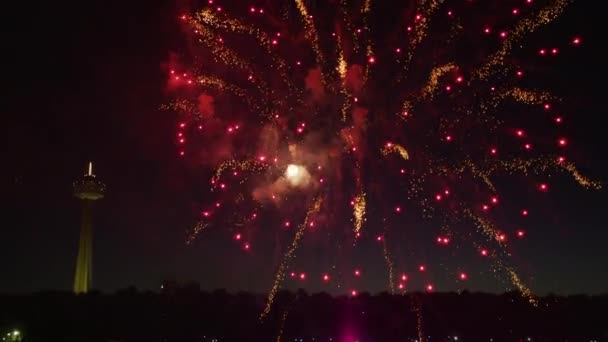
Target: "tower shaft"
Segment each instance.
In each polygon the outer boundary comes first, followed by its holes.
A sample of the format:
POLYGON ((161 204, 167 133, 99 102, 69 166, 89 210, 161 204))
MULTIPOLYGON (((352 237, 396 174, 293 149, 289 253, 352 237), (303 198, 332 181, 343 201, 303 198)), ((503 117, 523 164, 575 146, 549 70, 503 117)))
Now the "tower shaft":
POLYGON ((75 293, 87 293, 92 283, 92 244, 93 238, 92 233, 92 209, 93 201, 88 199, 82 199, 82 211, 79 247, 77 258, 73 289, 75 293))

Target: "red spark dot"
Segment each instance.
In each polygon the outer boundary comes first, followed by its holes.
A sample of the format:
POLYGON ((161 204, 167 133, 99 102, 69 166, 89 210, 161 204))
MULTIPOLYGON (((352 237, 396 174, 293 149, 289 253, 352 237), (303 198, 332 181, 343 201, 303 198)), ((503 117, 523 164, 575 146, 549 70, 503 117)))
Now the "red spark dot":
POLYGON ((444 189, 444 193, 446 196, 450 194, 450 192, 447 188, 445 191, 444 189))
POLYGON ((245 243, 243 247, 244 247, 245 250, 249 250, 250 248, 250 244, 249 243, 245 243))
POLYGON ((285 222, 284 223, 285 228, 286 227, 290 227, 290 223, 291 222, 287 221, 285 222))
POLYGON ((203 126, 201 125, 199 125, 198 128, 200 130, 202 130, 203 126))
POLYGON ((303 133, 303 129, 300 127, 299 127, 296 129, 297 133, 303 133))
POLYGON ((554 120, 555 122, 559 124, 560 123, 563 121, 562 117, 556 117, 554 120))
POLYGON ((295 272, 291 272, 290 275, 293 279, 296 275, 295 272))
POLYGON ((186 15, 182 15, 181 18, 183 20, 185 20, 187 18, 186 15))
POLYGON ((482 209, 485 211, 489 210, 489 206, 484 204, 483 206, 482 204, 482 209))
POLYGON ((185 139, 181 138, 180 140, 179 138, 179 143, 182 144, 185 142, 185 139))
POLYGON ((179 124, 180 129, 181 128, 183 128, 187 125, 186 124, 182 122, 182 123, 179 124))
POLYGON ((449 91, 447 92, 451 91, 451 87, 452 86, 448 85, 445 87, 446 91, 449 91))
POLYGON ((496 155, 497 154, 497 150, 496 148, 492 148, 491 147, 490 152, 492 155, 496 155))
POLYGON ((400 207, 396 207, 395 210, 398 214, 399 213, 401 212, 401 208, 400 207))
POLYGON ((407 117, 409 114, 409 112, 405 111, 402 113, 402 116, 407 117))
POLYGON ((356 295, 357 297, 357 291, 356 290, 352 290, 351 292, 351 296, 355 297, 356 295))
POLYGON ((175 70, 170 70, 170 74, 174 74, 175 72, 175 70))
POLYGON ((458 76, 456 79, 456 82, 459 83, 463 82, 463 78, 462 76, 458 76))
POLYGON ((211 214, 207 211, 204 211, 203 214, 204 217, 209 217, 210 215, 211 214))
POLYGON ((357 29, 356 31, 357 33, 361 33, 361 29, 357 29))
POLYGON ((179 152, 179 154, 180 156, 184 156, 185 154, 185 153, 183 150, 179 152))
POLYGON ((463 272, 459 275, 460 280, 466 280, 467 278, 467 274, 463 272))
POLYGON ((534 1, 532 0, 526 0, 527 5, 528 4, 530 4, 534 1))
POLYGON ((190 80, 187 81, 188 84, 192 84, 192 81, 190 80))
POLYGON ((400 169, 400 173, 403 174, 405 174, 405 169, 400 169))
POLYGON ((255 8, 253 7, 251 7, 250 10, 250 12, 254 13, 255 12, 255 8))
POLYGON ((489 34, 491 33, 491 29, 489 27, 485 27, 487 28, 484 28, 484 32, 485 34, 489 34))
POLYGON ((399 282, 398 287, 401 291, 402 290, 404 289, 404 284, 400 283, 399 282))
POLYGON ((547 191, 548 189, 548 188, 547 184, 543 183, 539 185, 539 190, 543 191, 547 191))
POLYGON ((217 201, 215 205, 217 209, 218 208, 220 207, 220 203, 218 202, 217 201))
POLYGON ((502 234, 499 234, 497 238, 498 238, 499 241, 504 242, 506 239, 506 235, 501 233, 502 234))
POLYGON ((310 222, 309 226, 312 227, 314 227, 314 221, 312 222, 310 222))
POLYGON ((438 243, 442 243, 443 239, 442 237, 437 237, 437 241, 438 243))
POLYGON ((400 48, 396 48, 395 51, 396 53, 400 53, 401 51, 401 49, 400 48))
POLYGON ((375 57, 374 56, 370 56, 368 59, 368 61, 370 64, 374 64, 376 61, 375 57))
POLYGON ((361 233, 359 232, 358 231, 355 235, 356 239, 357 238, 361 237, 361 233))
POLYGON ((452 136, 451 135, 447 135, 446 137, 446 141, 448 141, 448 142, 452 140, 452 136))
POLYGON ((417 14, 415 18, 417 21, 421 19, 422 19, 422 15, 421 14, 417 14))
POLYGON ((516 72, 516 74, 518 77, 522 77, 523 75, 523 71, 519 70, 516 72))
POLYGON ((574 37, 572 41, 573 44, 575 45, 579 45, 581 42, 582 41, 580 37, 574 37))
POLYGON ((430 292, 433 291, 434 287, 432 284, 428 284, 426 287, 426 290, 430 292))
POLYGON ((488 252, 486 249, 482 249, 480 252, 481 255, 484 256, 488 256, 489 253, 488 252))
POLYGON ((567 145, 567 140, 564 138, 562 138, 558 140, 558 141, 559 146, 563 146, 562 147, 567 145))
POLYGON ((512 14, 515 15, 519 14, 519 10, 518 8, 514 8, 512 11, 512 14))
POLYGON ((529 214, 528 210, 525 209, 521 211, 522 216, 527 216, 529 214))
POLYGON ((525 232, 523 230, 519 230, 518 232, 517 230, 517 236, 521 238, 525 236, 525 232))
POLYGON ((183 135, 183 133, 181 132, 179 132, 177 133, 178 137, 182 137, 183 135))
POLYGON ((306 274, 305 273, 301 273, 299 276, 299 277, 301 280, 305 280, 306 276, 306 274))
POLYGON ((559 163, 563 163, 565 161, 565 157, 561 156, 559 158, 558 156, 557 162, 559 163))
POLYGON ((424 265, 420 265, 419 267, 419 271, 422 272, 423 272, 427 269, 426 268, 424 265))
POLYGON ((277 37, 280 37, 281 35, 280 31, 279 33, 278 31, 276 34, 277 37))
POLYGON ((407 26, 407 31, 412 31, 412 27, 411 26, 407 26))
POLYGON ((506 31, 502 31, 500 34, 501 39, 502 38, 506 38, 507 34, 507 33, 506 31))
POLYGON ((380 242, 383 241, 383 237, 380 235, 381 236, 377 236, 376 240, 380 242))
POLYGON ((277 45, 278 43, 279 42, 275 39, 273 39, 272 42, 273 45, 277 45))
POLYGON ((454 13, 450 10, 447 12, 448 16, 452 16, 453 14, 454 13))
POLYGON ((491 91, 495 91, 496 89, 493 85, 490 89, 491 91))
POLYGON ((296 61, 296 65, 300 66, 301 65, 301 61, 296 61))
POLYGON ((355 277, 356 276, 360 276, 361 274, 360 270, 356 269, 354 272, 355 277))
POLYGON ((435 197, 437 201, 441 201, 442 197, 440 194, 437 194, 435 197))
POLYGON ((266 157, 264 156, 259 156, 259 160, 261 161, 265 161, 266 157))
POLYGON ((358 98, 356 97, 354 97, 354 102, 357 103, 358 102, 358 98))
POLYGON ((221 186, 220 187, 221 189, 225 189, 226 185, 223 183, 219 185, 221 186))
POLYGON ((391 142, 387 142, 386 145, 386 147, 391 148, 393 144, 391 142))
POLYGON ((406 274, 402 274, 401 276, 401 280, 403 281, 407 281, 407 279, 408 279, 406 274))
POLYGON ((497 204, 498 202, 498 198, 496 197, 492 197, 491 200, 493 204, 497 204))
POLYGON ((263 9, 259 9, 259 13, 262 14, 264 13, 264 10, 263 9))
POLYGON ((546 54, 546 50, 544 49, 540 49, 539 52, 540 55, 545 55, 546 54))
POLYGON ((554 55, 558 54, 559 50, 557 48, 553 48, 551 51, 552 54, 554 55))
POLYGON ((330 278, 328 274, 324 274, 323 276, 323 280, 326 282, 329 281, 330 278))
POLYGON ((217 11, 220 11, 221 13, 222 9, 222 8, 218 6, 217 9, 217 11))
POLYGON ((516 134, 518 137, 523 137, 524 135, 524 131, 522 130, 518 130, 517 129, 516 134))
POLYGON ((240 240, 242 236, 240 235, 242 234, 237 234, 239 233, 235 234, 234 238, 236 239, 234 240, 240 240))
POLYGON ((532 147, 532 145, 528 143, 524 145, 525 149, 530 150, 532 147))
POLYGON ((545 110, 549 110, 551 109, 551 105, 549 103, 545 103, 547 104, 543 104, 545 105, 543 106, 545 110))

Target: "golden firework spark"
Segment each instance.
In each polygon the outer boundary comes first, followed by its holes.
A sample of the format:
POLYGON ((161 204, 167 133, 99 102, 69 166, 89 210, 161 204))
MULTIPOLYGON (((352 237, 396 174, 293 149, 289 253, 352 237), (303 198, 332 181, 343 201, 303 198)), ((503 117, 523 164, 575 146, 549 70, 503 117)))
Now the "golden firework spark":
POLYGON ((314 202, 307 212, 306 216, 303 223, 298 228, 291 244, 284 256, 275 275, 273 284, 267 298, 267 303, 263 311, 260 316, 261 321, 270 313, 275 296, 285 277, 286 270, 289 265, 289 262, 295 257, 295 253, 302 239, 312 217, 318 213, 321 207, 322 199, 319 197, 314 200, 314 202))
POLYGON ((399 144, 389 143, 384 146, 381 150, 382 156, 386 156, 392 153, 396 153, 400 155, 403 160, 408 160, 409 158, 409 154, 405 148, 401 145, 399 144))
POLYGON ((354 230, 355 234, 360 233, 363 223, 365 219, 366 209, 366 201, 364 192, 360 192, 360 193, 356 195, 354 199, 353 212, 355 222, 354 223, 354 230))

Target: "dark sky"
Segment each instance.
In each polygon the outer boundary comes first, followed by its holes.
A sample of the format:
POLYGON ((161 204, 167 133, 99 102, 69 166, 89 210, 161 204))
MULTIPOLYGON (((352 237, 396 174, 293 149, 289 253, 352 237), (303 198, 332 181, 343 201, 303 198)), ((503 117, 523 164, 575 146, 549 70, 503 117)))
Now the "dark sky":
MULTIPOLYGON (((2 21, 4 66, 1 105, 3 123, 2 212, 0 260, 0 292, 27 292, 52 289, 69 290, 72 284, 78 236, 79 203, 71 197, 71 182, 83 173, 87 160, 95 160, 97 173, 108 185, 107 197, 98 205, 95 227, 94 282, 97 289, 111 291, 131 285, 146 289, 157 289, 162 279, 197 280, 206 288, 223 287, 264 291, 270 286, 273 269, 261 256, 245 258, 231 251, 235 247, 221 243, 184 245, 185 232, 192 222, 188 182, 191 172, 177 159, 173 143, 175 118, 157 108, 168 99, 165 91, 166 71, 163 66, 171 51, 177 50, 184 43, 176 18, 182 9, 170 2, 109 0, 66 3, 49 2, 22 4, 2 21)), ((599 293, 608 290, 608 233, 605 209, 608 204, 606 191, 583 191, 565 177, 535 224, 534 234, 518 252, 517 260, 527 274, 533 275, 532 288, 540 293, 599 293)), ((569 33, 580 33, 585 41, 578 54, 556 67, 561 76, 556 86, 566 90, 575 100, 577 111, 572 115, 571 138, 576 159, 589 174, 603 181, 607 181, 606 144, 604 80, 606 55, 603 35, 599 32, 601 11, 582 1, 573 6, 564 21, 569 33)), ((494 291, 497 287, 493 282, 480 280, 470 286, 474 289, 494 291)), ((367 289, 380 292, 384 279, 369 281, 367 289)), ((369 269, 383 267, 379 258, 379 265, 367 264, 369 269)))

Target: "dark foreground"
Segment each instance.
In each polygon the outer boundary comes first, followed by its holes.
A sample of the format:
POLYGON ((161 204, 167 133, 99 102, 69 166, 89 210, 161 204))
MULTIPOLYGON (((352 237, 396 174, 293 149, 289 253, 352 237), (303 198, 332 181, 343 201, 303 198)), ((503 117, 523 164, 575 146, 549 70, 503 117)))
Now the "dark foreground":
POLYGON ((265 297, 243 293, 229 294, 223 291, 208 293, 188 289, 161 294, 144 293, 128 290, 111 295, 94 293, 82 296, 65 293, 45 293, 23 296, 0 296, 0 337, 17 328, 25 341, 147 341, 278 341, 279 332, 284 331, 279 341, 325 341, 356 342, 413 341, 419 338, 419 326, 427 341, 608 341, 608 296, 591 297, 581 296, 540 298, 538 306, 532 306, 517 294, 498 295, 463 293, 414 294, 393 296, 386 294, 371 296, 364 293, 354 298, 334 297, 324 294, 308 295, 302 291, 296 293, 280 292, 268 317, 260 323, 259 316, 265 305, 265 297))

